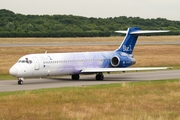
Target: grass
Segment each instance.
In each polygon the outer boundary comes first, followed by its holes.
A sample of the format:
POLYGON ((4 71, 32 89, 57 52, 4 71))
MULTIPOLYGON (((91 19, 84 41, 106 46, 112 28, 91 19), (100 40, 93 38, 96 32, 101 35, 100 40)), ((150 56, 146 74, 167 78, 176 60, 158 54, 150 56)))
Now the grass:
POLYGON ((137 61, 136 66, 178 66, 180 65, 180 61, 176 59, 180 59, 180 55, 179 53, 180 49, 180 45, 139 45, 135 47, 134 54, 137 61))
POLYGON ((0 74, 0 80, 10 80, 14 79, 14 77, 8 74, 0 74))
POLYGON ((58 88, 48 89, 34 90, 30 91, 10 92, 1 92, 0 95, 0 119, 24 119, 28 120, 35 119, 49 119, 80 120, 84 119, 88 120, 92 119, 97 120, 101 119, 106 120, 122 119, 127 120, 132 120, 136 119, 141 120, 152 120, 156 119, 161 120, 176 120, 180 119, 180 92, 180 78, 175 80, 170 80, 154 81, 144 82, 128 83, 116 84, 102 85, 79 87, 58 88))

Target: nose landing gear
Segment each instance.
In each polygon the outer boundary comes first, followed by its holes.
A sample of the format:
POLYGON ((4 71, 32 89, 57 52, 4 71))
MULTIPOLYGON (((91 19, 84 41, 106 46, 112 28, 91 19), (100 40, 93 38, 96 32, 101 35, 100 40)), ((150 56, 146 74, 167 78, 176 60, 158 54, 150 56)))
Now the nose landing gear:
POLYGON ((24 84, 23 83, 24 78, 23 80, 23 78, 19 78, 18 83, 20 85, 24 84))

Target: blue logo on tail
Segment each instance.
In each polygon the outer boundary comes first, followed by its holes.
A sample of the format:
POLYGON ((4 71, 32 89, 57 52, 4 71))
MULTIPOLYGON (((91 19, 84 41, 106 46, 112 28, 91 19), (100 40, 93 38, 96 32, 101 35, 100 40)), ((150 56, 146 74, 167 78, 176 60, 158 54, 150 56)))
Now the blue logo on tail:
POLYGON ((132 28, 128 28, 128 30, 126 34, 126 36, 123 41, 121 45, 116 51, 119 52, 126 52, 124 53, 132 54, 134 47, 138 38, 138 35, 136 34, 131 34, 131 32, 134 32, 140 30, 140 28, 134 28, 136 27, 132 28))

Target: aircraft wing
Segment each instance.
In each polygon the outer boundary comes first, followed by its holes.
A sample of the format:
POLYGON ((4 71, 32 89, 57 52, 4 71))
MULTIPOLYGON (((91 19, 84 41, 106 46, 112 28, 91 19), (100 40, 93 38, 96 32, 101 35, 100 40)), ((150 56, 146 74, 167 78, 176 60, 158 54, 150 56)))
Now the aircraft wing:
POLYGON ((82 69, 81 73, 93 73, 106 72, 110 72, 123 71, 123 72, 126 71, 138 71, 142 70, 140 71, 145 70, 161 70, 171 68, 169 67, 148 67, 150 68, 147 67, 145 68, 88 68, 82 69))

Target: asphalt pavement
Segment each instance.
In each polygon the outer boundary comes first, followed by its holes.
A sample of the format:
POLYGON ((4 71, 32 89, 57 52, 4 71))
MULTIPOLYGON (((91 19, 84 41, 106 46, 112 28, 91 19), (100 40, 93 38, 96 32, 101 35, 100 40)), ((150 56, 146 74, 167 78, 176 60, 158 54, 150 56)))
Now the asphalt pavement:
POLYGON ((17 84, 17 80, 6 80, 0 81, 0 92, 7 91, 13 91, 28 90, 32 90, 46 88, 57 88, 61 87, 80 86, 86 86, 90 85, 107 84, 115 83, 134 82, 144 81, 155 80, 173 79, 177 78, 180 79, 180 70, 163 70, 159 71, 133 72, 114 74, 104 74, 104 81, 96 81, 95 79, 95 75, 80 75, 80 80, 71 80, 71 77, 69 76, 58 77, 52 78, 45 78, 39 79, 41 78, 29 79, 25 79, 23 85, 19 85, 17 84))

